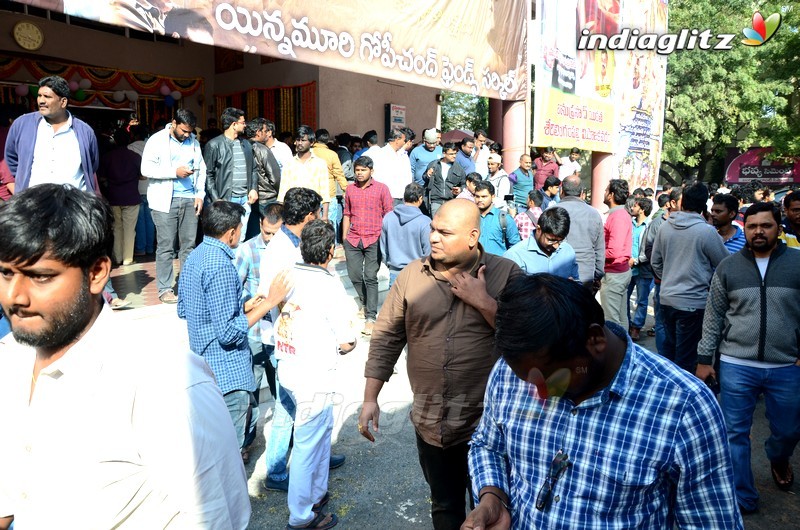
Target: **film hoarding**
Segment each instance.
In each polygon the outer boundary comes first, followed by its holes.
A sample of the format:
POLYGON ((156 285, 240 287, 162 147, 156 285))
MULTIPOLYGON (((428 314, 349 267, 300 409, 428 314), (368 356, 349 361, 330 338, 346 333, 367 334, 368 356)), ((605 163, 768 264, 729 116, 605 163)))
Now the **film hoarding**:
POLYGON ((70 0, 21 0, 28 4, 102 22, 247 52, 293 60, 416 84, 508 100, 524 100, 529 89, 527 47, 527 13, 525 0, 494 1, 490 0, 227 0, 70 0))

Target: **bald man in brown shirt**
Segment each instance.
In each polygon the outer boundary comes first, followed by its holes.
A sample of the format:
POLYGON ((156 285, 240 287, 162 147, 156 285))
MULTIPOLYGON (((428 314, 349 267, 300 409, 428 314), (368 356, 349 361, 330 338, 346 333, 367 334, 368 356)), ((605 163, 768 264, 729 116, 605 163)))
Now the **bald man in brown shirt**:
POLYGON ((497 297, 511 277, 522 273, 518 266, 509 260, 485 252, 479 242, 480 216, 475 204, 465 199, 455 199, 442 205, 431 222, 431 255, 411 263, 401 271, 388 295, 376 322, 365 369, 366 384, 364 402, 359 419, 359 432, 370 441, 375 441, 369 429, 370 421, 378 433, 380 412, 377 399, 384 382, 388 381, 403 348, 408 345, 407 365, 413 396, 411 419, 415 427, 420 464, 431 490, 433 523, 436 530, 458 529, 466 517, 465 497, 470 485, 467 464, 468 442, 482 414, 482 404, 488 376, 498 357, 494 350, 494 326, 497 297))

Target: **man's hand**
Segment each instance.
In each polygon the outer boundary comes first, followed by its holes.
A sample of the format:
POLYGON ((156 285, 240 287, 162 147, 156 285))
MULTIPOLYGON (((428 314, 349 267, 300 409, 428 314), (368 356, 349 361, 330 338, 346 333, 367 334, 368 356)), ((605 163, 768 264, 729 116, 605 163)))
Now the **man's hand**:
POLYGON ((270 308, 276 306, 285 299, 286 295, 291 291, 293 284, 290 270, 283 270, 273 280, 270 285, 268 295, 266 296, 266 300, 270 308))
POLYGON ((369 427, 369 423, 372 422, 375 432, 379 433, 379 423, 380 409, 377 402, 364 402, 358 418, 358 431, 362 436, 371 442, 375 441, 374 437, 370 431, 369 427))
POLYGON ((199 217, 201 215, 203 208, 203 199, 199 198, 195 198, 194 201, 194 205, 195 215, 199 217))
POLYGON ((454 197, 460 194, 462 190, 460 187, 456 186, 454 188, 453 186, 451 191, 454 197))
POLYGON ((484 277, 485 265, 479 268, 477 274, 477 278, 466 272, 461 272, 452 277, 450 282, 452 293, 469 305, 479 308, 483 302, 490 298, 486 289, 486 283, 484 277))
POLYGON ((634 267, 636 265, 635 260, 632 256, 630 259, 629 257, 629 265, 630 267, 634 267))
POLYGON ((503 506, 498 498, 493 495, 484 495, 481 501, 469 515, 461 527, 461 530, 508 530, 511 526, 511 518, 510 514, 503 506))
POLYGON ((698 364, 696 370, 696 375, 700 380, 705 382, 710 376, 716 378, 716 373, 713 366, 704 364, 698 364))
POLYGON ((13 195, 15 194, 15 182, 10 182, 7 184, 7 188, 10 194, 13 195))
POLYGON ((248 313, 266 299, 261 295, 256 295, 255 297, 251 298, 245 302, 243 307, 244 313, 248 313))
POLYGON ((192 170, 187 166, 183 165, 185 166, 181 166, 176 169, 176 176, 179 178, 185 178, 193 174, 193 170, 192 170))
POLYGON ((248 204, 253 204, 258 201, 259 195, 258 197, 258 192, 254 190, 250 190, 248 193, 248 204))

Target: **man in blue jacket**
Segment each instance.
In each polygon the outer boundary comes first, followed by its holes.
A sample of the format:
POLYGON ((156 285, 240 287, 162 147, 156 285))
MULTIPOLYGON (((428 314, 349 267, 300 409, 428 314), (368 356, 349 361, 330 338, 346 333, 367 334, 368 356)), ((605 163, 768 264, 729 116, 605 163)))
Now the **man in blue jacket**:
POLYGON ((45 183, 70 184, 79 189, 98 193, 96 170, 99 164, 99 151, 95 134, 89 125, 73 116, 67 109, 70 92, 68 82, 59 76, 49 76, 40 79, 37 100, 38 111, 26 114, 15 120, 9 131, 5 148, 5 159, 16 183, 16 194, 34 185, 45 183))
POLYGON ((424 188, 415 182, 406 186, 404 191, 403 204, 395 206, 394 210, 386 215, 383 220, 380 241, 380 249, 383 261, 387 264, 390 274, 390 288, 400 271, 409 263, 429 254, 431 249, 429 240, 431 219, 420 210, 424 197, 424 188))

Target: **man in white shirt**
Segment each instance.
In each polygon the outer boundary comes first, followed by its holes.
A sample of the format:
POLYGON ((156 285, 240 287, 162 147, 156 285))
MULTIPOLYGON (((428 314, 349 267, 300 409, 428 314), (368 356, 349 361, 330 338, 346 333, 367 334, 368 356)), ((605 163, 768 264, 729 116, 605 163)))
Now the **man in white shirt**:
POLYGON ((481 130, 476 130, 473 135, 475 147, 472 154, 472 159, 475 165, 475 171, 482 175, 486 175, 489 171, 488 166, 490 151, 487 145, 486 146, 487 139, 485 131, 481 130))
POLYGON ((0 212, 0 302, 11 325, 15 344, 4 343, 0 360, 0 425, 9 426, 0 438, 0 528, 6 529, 13 519, 19 528, 200 528, 246 529, 251 511, 245 472, 225 403, 206 364, 175 337, 156 335, 128 320, 117 320, 102 303, 102 291, 110 275, 114 220, 107 203, 94 195, 65 185, 44 184, 15 195, 0 212))
POLYGON ((378 149, 372 148, 363 155, 371 157, 370 153, 374 154, 373 162, 374 166, 373 177, 375 181, 386 184, 394 201, 395 205, 402 203, 405 186, 412 181, 410 163, 403 148, 406 143, 406 132, 402 129, 396 129, 391 132, 386 145, 378 149))
POLYGON ((275 138, 275 124, 267 119, 265 124, 267 128, 266 132, 267 134, 265 144, 272 152, 278 162, 281 170, 283 170, 284 166, 294 157, 290 146, 285 143, 280 141, 275 138))
POLYGON ((577 161, 581 153, 577 147, 573 147, 570 151, 570 153, 567 161, 562 158, 562 162, 559 168, 558 177, 561 182, 566 178, 573 175, 580 175, 581 167, 577 161))
POLYGON ((485 174, 488 181, 492 183, 496 191, 494 201, 494 206, 504 211, 508 211, 508 206, 505 197, 511 194, 511 184, 508 175, 502 167, 502 159, 500 155, 492 153, 488 158, 488 170, 485 174))

